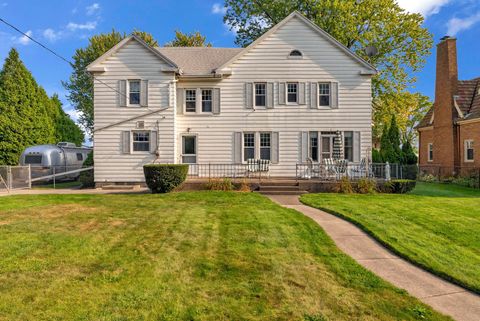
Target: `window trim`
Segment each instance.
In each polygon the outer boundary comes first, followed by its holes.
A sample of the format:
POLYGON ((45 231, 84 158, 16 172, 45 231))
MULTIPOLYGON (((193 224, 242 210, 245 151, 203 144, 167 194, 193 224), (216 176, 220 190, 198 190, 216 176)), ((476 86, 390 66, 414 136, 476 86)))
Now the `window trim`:
POLYGON ((321 158, 320 145, 320 136, 321 136, 319 131, 309 131, 308 134, 308 151, 307 155, 313 162, 318 163, 321 158), (316 135, 317 143, 316 150, 317 148, 316 158, 315 156, 316 160, 314 158, 312 152, 312 134, 315 133, 316 135))
POLYGON ((150 130, 131 130, 130 133, 130 148, 131 154, 150 154, 152 141, 152 131, 150 130), (148 138, 148 150, 146 151, 135 151, 134 148, 135 145, 133 144, 135 143, 134 138, 134 133, 138 133, 141 132, 147 133, 149 134, 148 138))
POLYGON ((253 85, 253 107, 256 108, 267 108, 268 84, 266 81, 262 82, 262 81, 258 82, 254 82, 253 85), (256 100, 256 95, 257 97, 256 90, 256 85, 260 85, 260 84, 265 86, 265 91, 264 95, 265 99, 265 103, 262 107, 262 105, 257 105, 256 100))
POLYGON ((185 134, 181 134, 181 145, 182 143, 181 150, 180 159, 182 164, 198 164, 198 134, 184 133, 185 134), (195 139, 195 154, 185 154, 184 151, 184 137, 194 137, 195 139), (183 157, 185 156, 190 157, 194 156, 196 162, 194 163, 184 163, 183 161, 183 157))
POLYGON ((348 160, 348 161, 353 163, 355 158, 355 144, 354 131, 348 130, 342 132, 343 146, 343 158, 348 160), (351 156, 351 160, 347 158, 346 159, 346 154, 347 146, 346 141, 347 134, 348 132, 351 139, 351 146, 347 147, 349 148, 351 148, 352 153, 351 156))
POLYGON ((184 114, 188 115, 190 114, 194 114, 198 113, 198 88, 184 88, 184 95, 183 108, 184 114), (195 111, 187 111, 187 91, 194 91, 195 93, 194 98, 195 96, 195 111))
POLYGON ((213 114, 214 100, 214 88, 199 88, 200 92, 201 99, 200 100, 200 104, 199 113, 206 114, 213 114), (210 91, 210 95, 211 111, 203 111, 203 101, 204 103, 203 96, 203 92, 204 90, 208 90, 210 91))
POLYGON ((262 148, 268 148, 266 147, 262 147, 261 140, 261 135, 264 134, 268 134, 269 136, 269 158, 268 160, 271 162, 272 158, 272 132, 268 131, 262 131, 258 132, 258 142, 259 140, 258 149, 258 159, 262 159, 261 156, 261 152, 262 148))
POLYGON ((136 79, 127 79, 127 87, 128 99, 127 106, 130 107, 142 107, 141 104, 141 92, 142 90, 141 79, 140 79, 134 78, 136 79), (133 82, 138 82, 139 84, 139 92, 138 90, 139 98, 139 103, 137 104, 132 104, 130 100, 130 83, 133 82))
POLYGON ((428 143, 427 146, 427 161, 429 162, 433 162, 434 155, 433 152, 433 143, 428 143))
POLYGON ((317 98, 318 102, 317 103, 317 107, 320 108, 331 109, 332 103, 332 86, 331 82, 317 82, 317 98), (320 86, 322 85, 328 85, 329 89, 329 95, 328 93, 329 101, 329 105, 321 105, 321 101, 320 97, 322 96, 326 96, 325 94, 321 95, 320 90, 320 86))
MULTIPOLYGON (((246 164, 248 159, 246 161, 245 156, 245 135, 248 134, 253 134, 253 146, 254 155, 253 159, 256 159, 257 155, 257 133, 253 131, 244 131, 246 132, 242 132, 242 163, 245 164, 246 164)), ((252 148, 253 147, 248 147, 248 148, 252 148)))
POLYGON ((299 82, 287 82, 286 85, 285 92, 286 98, 285 96, 285 101, 287 105, 298 105, 299 103, 299 82), (296 85, 296 101, 294 102, 289 102, 288 99, 288 93, 289 95, 288 86, 289 84, 293 84, 296 85))
POLYGON ((472 163, 475 162, 475 157, 474 140, 472 139, 467 139, 465 140, 464 141, 464 162, 468 163, 472 163), (468 158, 468 150, 471 149, 473 152, 473 158, 471 159, 468 158), (470 142, 472 145, 472 147, 470 148, 467 148, 467 147, 470 142))

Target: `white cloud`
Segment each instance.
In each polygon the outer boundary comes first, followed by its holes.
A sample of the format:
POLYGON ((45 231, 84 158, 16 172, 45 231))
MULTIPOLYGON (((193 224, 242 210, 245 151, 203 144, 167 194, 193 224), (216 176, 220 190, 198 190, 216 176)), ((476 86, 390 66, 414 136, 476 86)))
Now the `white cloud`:
POLYGON ((92 15, 99 11, 100 9, 100 5, 97 3, 93 3, 92 5, 88 6, 85 8, 87 16, 88 15, 92 15))
POLYGON ((214 14, 220 14, 224 15, 226 13, 227 9, 227 8, 222 5, 218 3, 214 3, 212 7, 211 13, 212 12, 214 14))
POLYGON ((9 4, 6 2, 2 2, 4 3, 0 3, 0 7, 5 7, 9 4))
POLYGON ((51 42, 53 42, 61 38, 63 32, 59 31, 58 32, 50 28, 48 28, 44 30, 42 34, 44 38, 45 38, 51 42))
POLYGON ((16 42, 22 45, 27 45, 32 41, 27 37, 28 35, 30 37, 32 36, 32 32, 33 31, 29 30, 26 32, 25 33, 27 36, 24 36, 26 35, 16 38, 14 38, 15 42, 16 42))
POLYGON ((430 15, 437 14, 443 6, 447 5, 452 0, 397 0, 397 3, 408 12, 419 13, 426 17, 430 15))
POLYGON ((92 30, 96 28, 97 24, 96 20, 92 22, 87 22, 84 24, 79 24, 71 22, 66 26, 66 28, 72 31, 81 30, 92 30))
POLYGON ((456 18, 456 17, 449 20, 447 24, 448 31, 447 32, 448 35, 453 36, 457 35, 460 31, 468 30, 469 29, 474 25, 480 22, 480 12, 477 13, 473 15, 462 19, 463 18, 456 18))

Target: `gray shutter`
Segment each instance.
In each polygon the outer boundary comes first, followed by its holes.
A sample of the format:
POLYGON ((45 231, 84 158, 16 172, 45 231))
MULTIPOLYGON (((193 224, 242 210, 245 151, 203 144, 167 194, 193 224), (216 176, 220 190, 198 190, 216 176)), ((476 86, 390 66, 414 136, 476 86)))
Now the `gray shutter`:
POLYGON ((120 107, 126 107, 127 105, 127 95, 126 90, 127 84, 126 80, 119 80, 118 83, 118 103, 120 107))
POLYGON ((239 164, 242 163, 242 132, 235 132, 233 138, 233 160, 235 164, 239 164))
POLYGON ((270 109, 274 108, 274 83, 267 83, 267 88, 266 96, 267 94, 266 101, 266 106, 269 110, 270 109))
POLYGON ((244 94, 245 108, 249 109, 253 109, 253 83, 245 83, 245 90, 244 94))
POLYGON ((151 131, 150 134, 150 152, 153 154, 155 154, 157 150, 157 146, 158 132, 156 131, 151 131))
POLYGON ((300 145, 299 143, 300 148, 299 159, 301 163, 305 163, 307 161, 308 153, 308 132, 301 132, 300 137, 300 145))
POLYGON ((272 132, 271 143, 271 162, 274 164, 278 164, 279 162, 279 133, 277 132, 272 132))
POLYGON ((311 82, 310 85, 310 108, 315 109, 319 108, 318 107, 318 96, 317 91, 318 87, 316 82, 311 82))
POLYGON ((176 96, 177 103, 177 107, 176 105, 177 110, 177 114, 181 115, 182 114, 183 114, 184 96, 184 89, 182 88, 177 88, 177 98, 176 96))
POLYGON ((220 114, 221 97, 220 92, 220 88, 214 88, 213 91, 213 108, 212 110, 213 114, 220 114))
POLYGON ((131 137, 130 131, 122 131, 122 152, 124 154, 130 154, 130 135, 131 137))
POLYGON ((356 163, 361 161, 361 132, 357 131, 356 130, 353 134, 353 161, 356 162, 356 163))
POLYGON ((148 80, 141 80, 140 97, 140 106, 146 107, 147 105, 148 107, 148 80))
POLYGON ((285 93, 286 87, 286 83, 279 83, 278 97, 279 105, 285 105, 286 103, 285 93))
POLYGON ((338 94, 338 82, 331 82, 331 108, 335 108, 334 109, 338 108, 338 99, 339 95, 338 94))
POLYGON ((299 83, 299 93, 298 104, 301 105, 305 105, 305 97, 306 93, 305 86, 306 84, 304 82, 300 82, 302 83, 299 83))

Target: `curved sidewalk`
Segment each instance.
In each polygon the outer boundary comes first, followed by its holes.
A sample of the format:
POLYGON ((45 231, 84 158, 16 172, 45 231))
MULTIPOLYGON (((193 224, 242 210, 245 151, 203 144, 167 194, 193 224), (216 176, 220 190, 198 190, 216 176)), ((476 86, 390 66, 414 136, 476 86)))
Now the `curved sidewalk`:
POLYGON ((301 204, 297 196, 267 195, 270 199, 283 206, 294 209, 311 218, 321 226, 341 250, 353 258, 360 264, 385 280, 398 287, 404 289, 411 295, 434 308, 434 309, 459 321, 480 321, 480 296, 442 279, 412 264, 390 252, 359 228, 349 222, 320 210, 301 204))

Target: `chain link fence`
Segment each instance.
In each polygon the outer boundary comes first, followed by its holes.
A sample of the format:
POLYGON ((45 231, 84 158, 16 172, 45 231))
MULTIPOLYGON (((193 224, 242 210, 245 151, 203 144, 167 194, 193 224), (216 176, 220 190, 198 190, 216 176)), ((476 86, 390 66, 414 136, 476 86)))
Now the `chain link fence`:
POLYGON ((30 166, 0 166, 0 192, 9 192, 10 190, 21 189, 26 189, 31 188, 31 170, 30 166))

